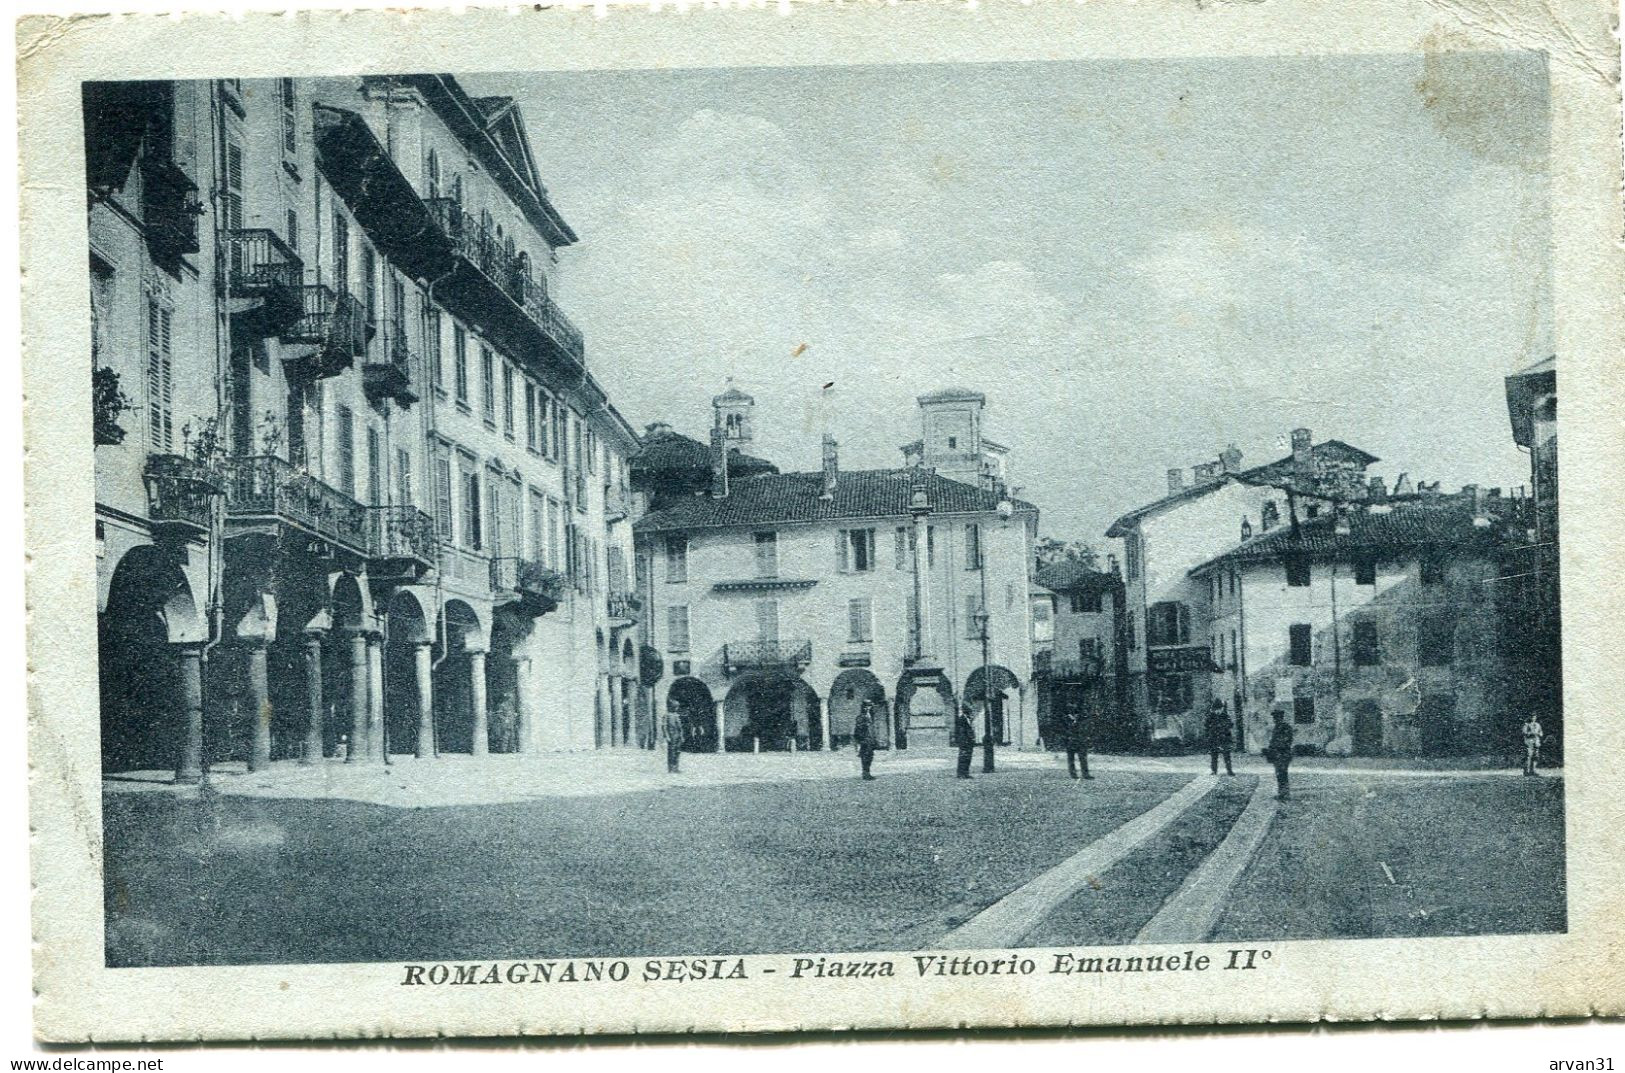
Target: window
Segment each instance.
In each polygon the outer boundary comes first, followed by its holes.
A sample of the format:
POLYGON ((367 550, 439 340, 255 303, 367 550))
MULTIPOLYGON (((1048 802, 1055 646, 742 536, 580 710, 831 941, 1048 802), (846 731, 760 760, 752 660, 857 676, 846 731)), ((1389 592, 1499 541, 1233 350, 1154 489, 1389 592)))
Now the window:
POLYGON ((1147 622, 1147 646, 1168 646, 1189 644, 1190 620, 1188 608, 1181 602, 1168 601, 1155 604, 1149 608, 1147 622))
POLYGON ((983 605, 979 595, 975 594, 969 594, 964 597, 964 637, 969 640, 979 640, 982 636, 981 631, 982 625, 979 618, 983 610, 983 605))
POLYGON ((779 606, 777 600, 763 599, 754 602, 754 608, 758 641, 769 644, 776 644, 779 639, 779 606))
POLYGON ((1308 587, 1311 583, 1311 566, 1309 560, 1302 558, 1289 558, 1284 563, 1287 585, 1291 587, 1308 587))
POLYGON ((1375 586, 1376 566, 1375 561, 1370 559, 1360 559, 1355 564, 1355 580, 1357 585, 1366 586, 1375 586))
POLYGON ((548 560, 546 545, 546 498, 541 492, 532 487, 529 491, 528 530, 527 557, 538 563, 545 564, 548 560))
POLYGON ((435 149, 429 148, 425 158, 425 182, 427 197, 437 199, 440 195, 440 167, 438 155, 435 149))
POLYGON ((1423 584, 1437 584, 1442 582, 1444 573, 1442 560, 1430 556, 1423 558, 1420 562, 1420 579, 1423 584))
POLYGON ((366 491, 366 502, 372 505, 380 505, 384 494, 382 470, 382 442, 377 428, 369 424, 366 431, 367 449, 367 465, 368 483, 366 491))
POLYGON ((462 546, 470 550, 478 551, 482 547, 481 532, 481 493, 479 476, 472 457, 464 455, 459 458, 461 505, 461 532, 462 546))
POLYGON ((1279 509, 1275 501, 1269 499, 1263 503, 1261 510, 1261 524, 1264 531, 1268 532, 1279 524, 1279 509))
POLYGON ((1239 571, 1235 570, 1228 571, 1228 581, 1229 593, 1231 597, 1235 597, 1237 593, 1238 577, 1239 571))
POLYGON ((435 488, 437 531, 441 540, 450 541, 454 539, 452 476, 451 461, 448 455, 439 452, 435 459, 435 488))
POLYGON ((366 323, 372 324, 376 323, 378 302, 377 281, 378 272, 376 254, 370 246, 363 244, 361 248, 361 261, 360 265, 362 293, 362 303, 365 309, 366 323))
POLYGON ((965 570, 975 570, 981 568, 981 538, 979 525, 974 524, 967 524, 964 531, 965 537, 965 570))
POLYGON ((872 572, 875 568, 875 529, 863 529, 839 530, 837 534, 838 568, 841 573, 859 573, 872 572))
POLYGON ((1453 662, 1455 643, 1454 623, 1449 617, 1435 614, 1420 619, 1418 630, 1418 658, 1422 666, 1429 667, 1449 666, 1453 662))
POLYGON ((1314 698, 1309 696, 1295 696, 1293 700, 1293 723, 1299 725, 1307 725, 1315 722, 1315 707, 1314 698))
POLYGON ((526 446, 528 450, 534 453, 540 452, 537 434, 538 428, 536 409, 537 399, 535 386, 527 380, 524 386, 524 396, 523 400, 525 424, 526 446))
POLYGON ((1306 507, 1306 515, 1308 519, 1314 519, 1318 517, 1320 513, 1320 506, 1317 504, 1308 504, 1306 507))
POLYGON ((469 373, 466 329, 460 325, 454 325, 453 333, 454 345, 454 366, 455 394, 457 403, 466 411, 469 406, 469 373))
POLYGON ((872 603, 870 597, 850 598, 848 606, 848 641, 852 644, 869 644, 873 640, 872 617, 872 603))
POLYGON ((667 536, 665 543, 666 577, 667 583, 682 583, 687 581, 687 560, 688 544, 686 536, 667 536))
POLYGON ((777 536, 775 532, 760 532, 753 534, 754 548, 755 576, 759 578, 772 578, 778 576, 777 545, 777 536))
POLYGON ((1070 596, 1070 609, 1072 614, 1099 613, 1102 609, 1101 595, 1097 592, 1072 592, 1070 596))
POLYGON ((280 78, 279 83, 279 95, 281 106, 282 144, 284 155, 293 156, 297 149, 297 110, 295 80, 291 78, 280 78))
POLYGON ((1041 598, 1034 601, 1032 607, 1032 641, 1037 642, 1049 642, 1054 640, 1054 623, 1052 606, 1048 599, 1041 598))
POLYGON ((926 530, 927 540, 927 561, 928 569, 935 566, 935 526, 928 525, 926 530))
POLYGON ((912 553, 911 530, 907 527, 900 526, 895 529, 895 569, 900 570, 908 570, 912 568, 912 553))
POLYGON ((1355 666, 1374 666, 1380 664, 1380 657, 1377 624, 1371 620, 1356 620, 1353 625, 1352 646, 1352 658, 1355 666))
POLYGON ((480 370, 482 390, 482 412, 486 425, 495 428, 496 398, 494 355, 488 347, 482 346, 480 354, 480 370))
POLYGON ((297 211, 289 208, 285 213, 287 242, 291 250, 297 253, 300 247, 299 218, 297 211))
POLYGON ((1312 661, 1312 632, 1310 624, 1297 623, 1289 626, 1289 663, 1294 666, 1310 666, 1312 661))
POLYGON ((503 431, 507 439, 511 441, 515 438, 516 426, 515 410, 516 392, 514 370, 511 364, 504 362, 502 372, 503 431))
POLYGON ((1230 634, 1230 655, 1229 666, 1233 669, 1239 669, 1237 632, 1232 630, 1230 634))
POLYGON ((666 622, 667 628, 667 650, 674 652, 688 652, 690 648, 689 611, 687 605, 674 605, 667 608, 666 622))
POLYGON ((244 227, 243 207, 244 199, 244 157, 241 145, 228 139, 225 144, 225 166, 222 177, 222 207, 225 226, 230 230, 238 230, 244 227))
POLYGON ((350 290, 348 220, 335 209, 332 217, 334 288, 341 295, 349 294, 350 290))
POLYGON ((1155 710, 1161 713, 1175 713, 1187 711, 1191 708, 1194 698, 1194 690, 1191 676, 1186 674, 1169 674, 1167 675, 1151 675, 1148 679, 1152 705, 1155 710))
POLYGON ((425 353, 428 361, 433 388, 438 392, 444 394, 444 375, 441 345, 441 315, 439 311, 428 307, 425 299, 422 332, 425 353))
POLYGON ((154 450, 167 453, 174 449, 173 407, 172 312, 155 297, 149 296, 147 302, 147 379, 149 440, 154 450))
POLYGON ((556 498, 548 497, 548 524, 550 557, 549 564, 550 568, 556 571, 560 570, 563 564, 564 553, 563 548, 562 506, 556 498))
POLYGON ((1099 638, 1080 638, 1078 643, 1080 662, 1086 667, 1096 666, 1103 663, 1103 645, 1099 638))
POLYGON ((355 434, 353 413, 348 406, 338 405, 337 410, 338 433, 339 439, 340 490, 353 499, 356 494, 356 477, 355 434))

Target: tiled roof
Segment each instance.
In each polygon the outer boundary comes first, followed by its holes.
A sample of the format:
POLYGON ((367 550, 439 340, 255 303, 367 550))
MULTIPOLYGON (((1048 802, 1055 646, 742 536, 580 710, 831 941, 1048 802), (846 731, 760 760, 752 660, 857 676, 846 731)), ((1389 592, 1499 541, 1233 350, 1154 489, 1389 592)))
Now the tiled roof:
MULTIPOLYGON (((682 499, 644 516, 634 525, 638 532, 646 532, 805 522, 840 519, 907 518, 915 475, 911 469, 840 471, 832 500, 822 500, 823 481, 821 473, 762 474, 731 481, 728 495, 719 499, 701 495, 682 499)), ((925 478, 932 513, 993 513, 1000 498, 994 493, 933 474, 925 478)), ((1029 503, 1012 499, 1017 513, 1037 513, 1037 508, 1029 503)))
POLYGON ((1091 568, 1080 562, 1072 560, 1063 560, 1040 566, 1036 572, 1035 579, 1037 583, 1058 592, 1112 591, 1122 583, 1117 575, 1091 568))
POLYGON ((1467 499, 1453 496, 1433 500, 1418 498, 1396 502, 1388 512, 1354 511, 1347 513, 1349 533, 1337 534, 1335 517, 1329 514, 1301 523, 1295 532, 1289 523, 1255 536, 1235 548, 1190 570, 1193 575, 1224 565, 1245 562, 1275 561, 1294 556, 1306 556, 1312 559, 1349 561, 1365 555, 1401 552, 1419 552, 1428 548, 1457 548, 1481 546, 1488 550, 1508 523, 1499 519, 1511 510, 1505 500, 1488 500, 1486 508, 1493 523, 1486 527, 1474 526, 1474 509, 1467 499))
MULTIPOLYGON (((711 464, 710 446, 667 428, 644 437, 642 446, 631 462, 634 474, 649 474, 681 470, 707 470, 711 464)), ((745 454, 735 447, 730 449, 730 478, 738 478, 776 471, 776 467, 768 461, 745 454)))

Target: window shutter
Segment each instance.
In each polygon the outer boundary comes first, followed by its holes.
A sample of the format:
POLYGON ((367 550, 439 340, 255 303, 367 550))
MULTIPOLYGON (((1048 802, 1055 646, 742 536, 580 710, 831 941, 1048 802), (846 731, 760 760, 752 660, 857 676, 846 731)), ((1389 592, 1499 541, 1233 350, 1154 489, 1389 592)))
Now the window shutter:
POLYGON ((442 457, 436 459, 436 503, 438 531, 441 538, 448 541, 453 540, 452 495, 451 463, 449 458, 442 457))
POLYGON ((241 146, 229 140, 226 144, 225 194, 226 224, 229 230, 237 230, 243 228, 242 209, 244 182, 243 152, 241 146))
POLYGON ((849 530, 837 530, 836 537, 838 571, 844 573, 849 571, 849 530))

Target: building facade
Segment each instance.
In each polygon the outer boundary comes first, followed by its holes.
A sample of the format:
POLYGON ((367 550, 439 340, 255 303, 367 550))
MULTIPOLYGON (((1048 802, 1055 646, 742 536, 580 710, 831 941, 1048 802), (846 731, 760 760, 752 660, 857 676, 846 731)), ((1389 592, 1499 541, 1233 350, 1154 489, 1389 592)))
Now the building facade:
POLYGON ((1096 570, 1081 562, 1066 560, 1039 565, 1035 573, 1035 680, 1040 727, 1047 745, 1061 746, 1059 716, 1063 712, 1081 713, 1088 721, 1093 742, 1102 747, 1129 744, 1133 741, 1132 723, 1125 718, 1124 671, 1127 658, 1121 635, 1124 585, 1114 556, 1107 570, 1096 570), (1048 622, 1048 643, 1039 647, 1038 624, 1041 618, 1048 622))
POLYGON ((1192 579, 1208 589, 1206 635, 1212 658, 1212 694, 1239 699, 1238 745, 1258 751, 1269 741, 1273 711, 1284 711, 1293 724, 1299 749, 1338 755, 1434 756, 1505 751, 1514 743, 1518 719, 1507 716, 1508 683, 1499 635, 1507 591, 1500 585, 1499 552, 1519 505, 1471 486, 1454 496, 1436 492, 1387 494, 1377 481, 1366 500, 1343 504, 1317 518, 1256 535, 1191 571, 1192 579))
MULTIPOLYGON (((826 749, 849 743, 858 709, 867 700, 878 706, 877 736, 893 747, 946 744, 954 705, 968 702, 1002 743, 1030 745, 1037 741, 1036 710, 1030 692, 1032 656, 1028 566, 1036 533, 1037 509, 1008 496, 998 481, 952 481, 934 470, 929 432, 939 404, 975 407, 973 431, 945 447, 955 465, 977 450, 983 398, 972 392, 945 392, 919 399, 927 445, 918 465, 892 470, 842 471, 835 441, 826 435, 820 471, 779 474, 750 454, 753 401, 741 393, 719 396, 714 405, 709 486, 649 489, 654 505, 636 526, 651 644, 663 664, 655 698, 676 703, 688 726, 687 747, 696 750, 826 749), (734 474, 731 463, 749 459, 750 475, 734 474)), ((665 455, 693 456, 659 429, 665 455)), ((639 473, 670 472, 640 460, 639 473)))
POLYGON ((1510 542, 1503 554, 1502 583, 1514 590, 1507 602, 1509 610, 1503 629, 1510 668, 1526 715, 1536 714, 1546 731, 1546 753, 1554 759, 1561 759, 1563 714, 1560 568, 1561 546, 1558 483, 1557 392, 1555 355, 1506 378, 1505 389, 1513 440, 1530 455, 1529 495, 1523 499, 1525 510, 1520 519, 1522 539, 1510 542))
POLYGON ((538 179, 522 119, 509 99, 471 97, 450 76, 92 84, 85 91, 95 383, 98 391, 97 495, 105 766, 109 771, 171 767, 185 780, 222 761, 351 759, 589 747, 632 739, 637 681, 628 461, 638 442, 587 368, 584 340, 559 307, 556 251, 576 241, 538 179))

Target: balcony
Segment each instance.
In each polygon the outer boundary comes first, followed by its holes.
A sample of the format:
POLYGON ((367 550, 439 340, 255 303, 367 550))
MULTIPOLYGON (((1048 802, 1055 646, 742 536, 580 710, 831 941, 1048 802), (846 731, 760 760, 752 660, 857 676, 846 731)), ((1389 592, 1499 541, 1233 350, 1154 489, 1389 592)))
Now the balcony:
POLYGON ((424 203, 450 246, 459 268, 438 291, 450 302, 462 305, 471 318, 497 332, 499 345, 517 354, 532 353, 577 372, 585 370, 584 340, 580 332, 549 295, 545 280, 535 277, 523 257, 510 255, 504 245, 452 198, 430 198, 424 203))
POLYGON ((517 603, 517 610, 534 618, 556 609, 566 589, 566 579, 561 573, 547 568, 537 561, 516 557, 497 557, 490 561, 491 589, 502 597, 507 597, 507 603, 517 603))
POLYGON ((196 182, 172 159, 164 156, 150 155, 141 159, 143 220, 148 244, 155 258, 162 263, 173 264, 183 256, 198 253, 200 249, 198 220, 204 211, 198 199, 196 182))
POLYGON ((237 523, 266 522, 285 526, 340 547, 359 557, 368 557, 372 546, 369 509, 283 459, 272 456, 251 456, 227 459, 222 468, 228 520, 237 523))
POLYGON ((210 531, 212 514, 211 499, 221 493, 216 476, 202 465, 181 455, 154 454, 148 456, 143 474, 148 496, 148 515, 154 526, 172 527, 183 536, 205 535, 210 531))
POLYGON ((309 344, 316 349, 291 360, 288 364, 296 365, 313 380, 335 376, 350 368, 356 358, 365 355, 372 331, 359 301, 348 293, 337 292, 322 283, 301 287, 301 315, 281 333, 281 342, 309 344))
POLYGON ((785 641, 761 641, 729 642, 723 646, 724 673, 730 675, 751 671, 780 670, 798 673, 812 660, 812 644, 811 640, 785 641))
POLYGON ((626 519, 631 513, 631 500, 630 495, 625 488, 607 484, 604 488, 604 511, 606 524, 626 519))
POLYGON ((438 540, 433 519, 425 512, 412 506, 396 505, 371 507, 370 557, 374 565, 368 569, 372 574, 388 577, 403 577, 416 581, 436 565, 438 540))
POLYGON ((246 300, 250 303, 234 311, 239 328, 261 336, 278 335, 303 317, 304 309, 301 285, 304 269, 302 261, 273 230, 258 228, 226 232, 225 242, 230 294, 233 299, 246 300))
POLYGON ((414 358, 409 349, 402 329, 398 325, 393 328, 383 360, 368 360, 363 367, 363 387, 369 399, 374 402, 389 398, 406 407, 418 401, 418 396, 412 389, 412 370, 414 358))
POLYGON ((630 624, 639 620, 641 609, 641 599, 633 592, 610 592, 608 599, 608 615, 610 619, 619 621, 624 624, 630 624))

